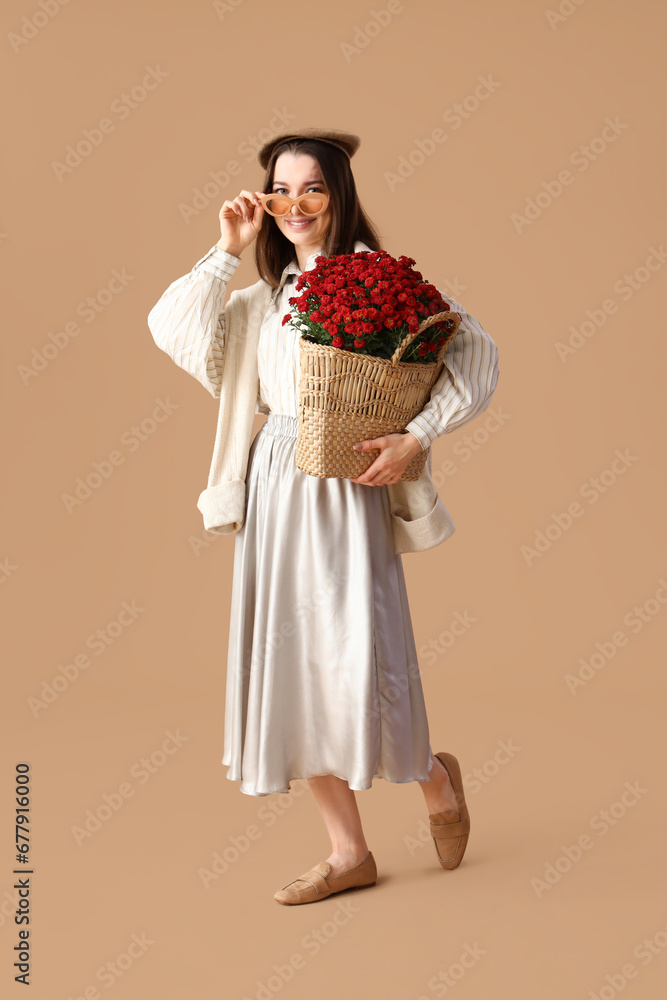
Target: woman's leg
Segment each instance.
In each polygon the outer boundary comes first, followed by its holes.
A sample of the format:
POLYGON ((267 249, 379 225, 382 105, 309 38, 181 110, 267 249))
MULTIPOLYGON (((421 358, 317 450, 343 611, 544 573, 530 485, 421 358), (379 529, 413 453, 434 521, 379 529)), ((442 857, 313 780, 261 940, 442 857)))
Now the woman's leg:
MULTIPOLYGON (((346 781, 333 775, 310 777, 308 781, 320 809, 332 843, 332 852, 326 860, 332 865, 332 875, 337 875, 359 864, 367 857, 369 850, 363 831, 355 794, 346 781)), ((458 811, 458 804, 447 771, 439 758, 434 757, 429 780, 418 782, 424 794, 429 815, 451 809, 458 811)))
POLYGON ((338 875, 360 864, 368 855, 369 851, 362 828, 360 816, 354 791, 350 789, 348 783, 334 775, 326 775, 308 778, 309 784, 320 809, 332 843, 332 852, 326 860, 331 864, 331 876, 338 875))
POLYGON ((434 757, 429 781, 420 781, 419 784, 424 794, 429 815, 451 809, 459 811, 455 793, 447 771, 439 758, 434 757))

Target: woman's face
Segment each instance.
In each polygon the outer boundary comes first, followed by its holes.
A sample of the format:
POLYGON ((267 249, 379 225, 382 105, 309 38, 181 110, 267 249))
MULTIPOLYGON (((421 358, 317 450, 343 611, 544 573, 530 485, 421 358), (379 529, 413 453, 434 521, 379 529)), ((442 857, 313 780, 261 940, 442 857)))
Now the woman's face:
MULTIPOLYGON (((308 154, 286 152, 279 155, 274 166, 272 192, 281 193, 293 198, 305 193, 317 191, 328 194, 317 160, 308 154)), ((322 248, 332 217, 332 207, 330 201, 325 211, 314 217, 308 217, 302 214, 298 206, 294 205, 285 217, 273 217, 276 224, 285 237, 297 247, 300 259, 322 248)))

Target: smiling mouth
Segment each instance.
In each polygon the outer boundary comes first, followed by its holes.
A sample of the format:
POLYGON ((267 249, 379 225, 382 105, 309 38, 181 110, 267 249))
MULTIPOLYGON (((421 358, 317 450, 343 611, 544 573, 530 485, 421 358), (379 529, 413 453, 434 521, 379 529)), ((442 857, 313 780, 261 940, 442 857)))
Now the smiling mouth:
POLYGON ((294 221, 287 221, 288 225, 296 229, 304 228, 308 225, 315 220, 309 219, 304 220, 299 220, 298 222, 294 221))

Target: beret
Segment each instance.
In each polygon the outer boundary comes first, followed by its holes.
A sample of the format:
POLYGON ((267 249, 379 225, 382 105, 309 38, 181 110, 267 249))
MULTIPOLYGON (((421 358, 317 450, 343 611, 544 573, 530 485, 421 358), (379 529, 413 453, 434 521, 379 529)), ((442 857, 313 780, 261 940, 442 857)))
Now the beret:
POLYGON ((297 127, 289 131, 274 136, 260 147, 257 154, 258 161, 263 168, 267 167, 271 155, 275 147, 285 141, 294 138, 314 139, 329 143, 346 153, 351 158, 359 147, 361 141, 359 136, 346 131, 331 129, 320 129, 313 127, 297 127))

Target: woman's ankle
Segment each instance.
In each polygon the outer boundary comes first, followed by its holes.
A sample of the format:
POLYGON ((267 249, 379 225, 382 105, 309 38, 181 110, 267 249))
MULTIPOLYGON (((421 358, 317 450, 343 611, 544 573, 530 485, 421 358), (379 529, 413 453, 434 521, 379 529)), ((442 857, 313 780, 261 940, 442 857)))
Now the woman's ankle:
POLYGON ((429 781, 420 781, 419 783, 425 798, 429 814, 445 811, 447 809, 458 809, 458 801, 447 770, 438 757, 434 759, 429 781))
POLYGON ((356 851, 336 852, 332 851, 326 860, 331 866, 334 874, 341 874, 352 869, 363 863, 369 855, 369 849, 367 848, 356 851))
POLYGON ((332 844, 330 855, 340 861, 362 860, 368 855, 369 851, 368 844, 364 841, 358 841, 332 844))

